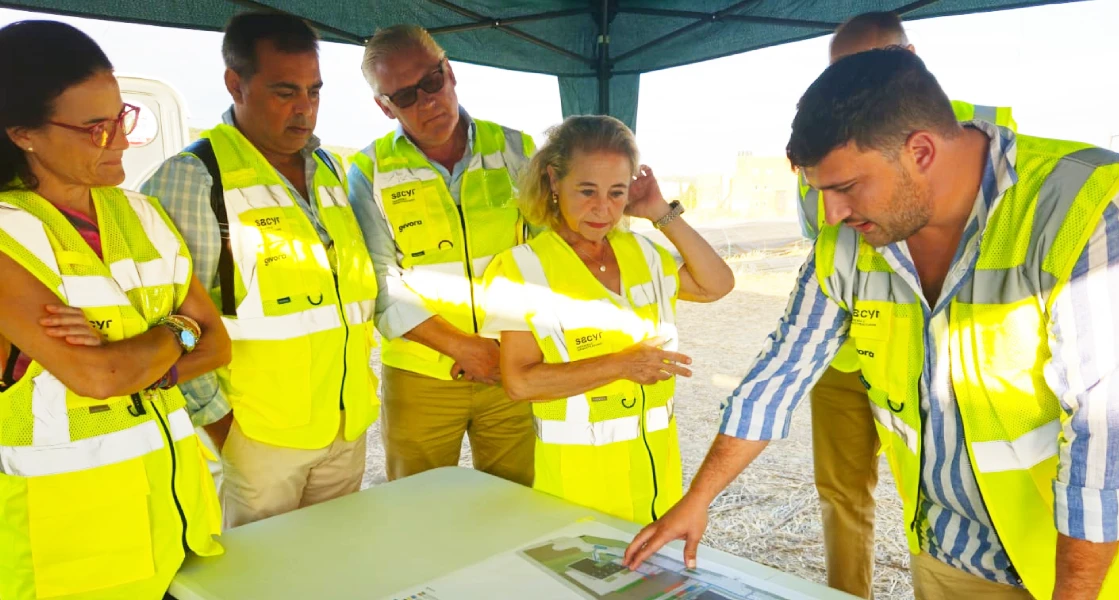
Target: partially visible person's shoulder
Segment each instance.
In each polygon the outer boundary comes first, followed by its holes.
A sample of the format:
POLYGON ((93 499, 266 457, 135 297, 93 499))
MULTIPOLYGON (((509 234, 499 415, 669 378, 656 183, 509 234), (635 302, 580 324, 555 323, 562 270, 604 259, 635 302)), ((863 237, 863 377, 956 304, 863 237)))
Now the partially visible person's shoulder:
POLYGON ((172 181, 191 181, 203 185, 208 186, 213 184, 213 178, 202 159, 185 149, 165 160, 141 186, 140 191, 149 195, 157 195, 148 191, 151 187, 166 185, 172 181))

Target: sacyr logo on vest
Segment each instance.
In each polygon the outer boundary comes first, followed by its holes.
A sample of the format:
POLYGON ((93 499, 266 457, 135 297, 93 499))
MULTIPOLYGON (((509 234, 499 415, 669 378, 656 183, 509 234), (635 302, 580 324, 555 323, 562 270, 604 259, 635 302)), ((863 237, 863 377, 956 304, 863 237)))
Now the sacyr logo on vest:
POLYGON ((266 227, 278 225, 280 224, 280 217, 269 217, 265 218, 256 219, 255 222, 256 226, 261 228, 266 227))
POLYGON ((856 319, 865 319, 869 320, 873 319, 877 319, 881 316, 881 311, 877 309, 861 309, 855 308, 852 316, 856 319))
POLYGON ((401 233, 406 229, 412 227, 422 225, 423 221, 421 220, 410 221, 402 224, 398 227, 398 232, 401 233))
POLYGON ((576 350, 581 350, 585 346, 601 344, 603 334, 601 332, 577 337, 575 339, 576 350))
POLYGON ((415 195, 416 190, 414 189, 409 189, 393 192, 390 197, 391 201, 395 204, 413 200, 415 195))

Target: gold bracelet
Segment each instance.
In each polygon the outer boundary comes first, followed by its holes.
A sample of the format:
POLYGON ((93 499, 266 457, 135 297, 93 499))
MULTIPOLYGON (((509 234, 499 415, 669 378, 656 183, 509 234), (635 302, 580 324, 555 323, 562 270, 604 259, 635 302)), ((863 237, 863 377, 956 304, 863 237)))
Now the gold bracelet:
POLYGON ((653 222, 654 227, 659 230, 664 228, 682 214, 683 214, 685 209, 679 200, 675 200, 670 203, 670 211, 665 215, 659 219, 653 222))

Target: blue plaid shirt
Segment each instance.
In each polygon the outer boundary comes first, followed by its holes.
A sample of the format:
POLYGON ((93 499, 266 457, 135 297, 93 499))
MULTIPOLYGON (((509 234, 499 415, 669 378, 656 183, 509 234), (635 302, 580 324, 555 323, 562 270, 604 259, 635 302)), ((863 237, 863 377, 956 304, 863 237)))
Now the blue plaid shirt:
MULTIPOLYGON (((141 192, 158 199, 183 236, 194 261, 194 271, 200 281, 211 290, 219 289, 217 267, 221 244, 219 226, 210 204, 210 196, 213 180, 201 160, 191 154, 178 154, 165 162, 141 187, 141 192)), ((221 389, 215 373, 211 372, 179 385, 187 401, 187 409, 194 424, 200 426, 215 422, 230 412, 230 406, 221 389)), ((306 163, 306 178, 309 198, 305 198, 281 173, 277 173, 312 223, 325 246, 329 247, 332 242, 318 215, 315 185, 311 185, 316 169, 314 153, 320 146, 319 138, 312 136, 302 152, 306 163)), ((223 123, 235 126, 233 111, 231 107, 223 116, 223 123)), ((342 175, 341 166, 335 163, 335 169, 342 175)))
MULTIPOLYGON (((1097 542, 1119 541, 1119 376, 1119 322, 1114 309, 1119 300, 1119 203, 1118 197, 1108 206, 1078 261, 1070 281, 1056 296, 1049 326, 1049 346, 1052 358, 1045 367, 1045 380, 1060 400, 1063 412, 1058 475, 1054 483, 1056 528, 1062 535, 1097 542)), ((881 251, 890 266, 912 286, 926 310, 925 365, 919 387, 923 433, 920 520, 922 551, 948 564, 991 581, 1020 586, 982 499, 964 442, 963 425, 952 386, 946 339, 951 300, 974 271, 982 233, 993 210, 1005 191, 1016 182, 1016 136, 1009 130, 978 120, 967 125, 984 131, 990 139, 990 154, 980 191, 936 306, 928 306, 905 241, 885 246, 881 251)), ((815 277, 815 257, 811 254, 801 271, 784 317, 739 387, 726 402, 721 432, 744 439, 768 440, 787 436, 793 410, 831 362, 846 337, 851 316, 823 293, 815 277)))

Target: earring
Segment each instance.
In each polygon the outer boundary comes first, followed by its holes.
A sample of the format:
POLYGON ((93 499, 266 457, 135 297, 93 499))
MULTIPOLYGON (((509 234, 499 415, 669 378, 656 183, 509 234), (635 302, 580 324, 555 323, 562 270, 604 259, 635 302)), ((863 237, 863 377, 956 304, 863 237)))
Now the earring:
POLYGON ((556 204, 558 204, 558 199, 559 201, 558 195, 557 193, 553 191, 552 194, 552 202, 556 204))
POLYGON ((29 146, 26 151, 29 153, 33 153, 34 152, 33 148, 29 146))

